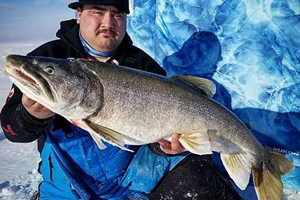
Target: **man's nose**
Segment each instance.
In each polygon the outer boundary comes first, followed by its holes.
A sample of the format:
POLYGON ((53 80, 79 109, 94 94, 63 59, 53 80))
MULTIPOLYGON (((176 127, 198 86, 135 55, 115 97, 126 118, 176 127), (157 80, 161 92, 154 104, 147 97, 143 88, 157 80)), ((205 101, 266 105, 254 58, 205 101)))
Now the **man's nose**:
POLYGON ((114 28, 115 25, 113 15, 112 16, 110 12, 106 12, 103 17, 102 22, 102 26, 106 28, 114 28))

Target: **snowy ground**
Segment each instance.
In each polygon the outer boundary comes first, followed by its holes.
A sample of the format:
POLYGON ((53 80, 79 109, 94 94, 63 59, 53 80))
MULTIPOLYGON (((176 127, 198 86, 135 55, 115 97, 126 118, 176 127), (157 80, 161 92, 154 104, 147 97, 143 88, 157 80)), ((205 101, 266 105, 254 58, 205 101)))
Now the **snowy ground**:
MULTIPOLYGON (((0 131, 0 200, 23 200, 28 199, 38 186, 38 182, 41 178, 37 171, 38 161, 39 163, 39 157, 36 145, 38 145, 35 142, 26 144, 18 144, 9 142, 5 137, 1 128, 0 131)), ((21 43, 15 44, 0 44, 0 108, 4 103, 7 95, 9 91, 11 86, 11 81, 2 73, 2 68, 5 64, 5 57, 10 54, 17 54, 24 55, 33 49, 42 42, 38 42, 34 44, 21 43)))

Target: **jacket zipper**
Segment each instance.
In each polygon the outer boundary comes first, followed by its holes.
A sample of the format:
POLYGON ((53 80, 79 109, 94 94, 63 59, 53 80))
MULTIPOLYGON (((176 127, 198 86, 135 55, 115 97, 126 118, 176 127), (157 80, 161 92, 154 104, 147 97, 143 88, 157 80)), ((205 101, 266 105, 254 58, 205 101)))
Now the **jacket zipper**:
POLYGON ((53 165, 52 160, 50 155, 48 158, 49 162, 50 172, 50 179, 53 183, 53 165))

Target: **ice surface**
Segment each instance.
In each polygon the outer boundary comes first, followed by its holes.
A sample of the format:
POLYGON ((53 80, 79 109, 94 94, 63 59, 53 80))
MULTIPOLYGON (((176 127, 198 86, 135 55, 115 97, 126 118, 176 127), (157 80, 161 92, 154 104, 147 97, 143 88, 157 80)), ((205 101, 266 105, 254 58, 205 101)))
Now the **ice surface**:
MULTIPOLYGON (((38 185, 41 178, 37 171, 38 164, 39 160, 39 155, 37 150, 37 146, 36 142, 28 143, 24 144, 16 143, 12 143, 6 139, 1 128, 0 131, 0 200, 23 200, 28 199, 37 188, 38 185)), ((2 68, 5 64, 5 57, 10 54, 16 54, 25 55, 36 47, 40 42, 34 43, 12 43, 0 44, 0 109, 4 104, 12 83, 10 81, 2 72, 2 68)))

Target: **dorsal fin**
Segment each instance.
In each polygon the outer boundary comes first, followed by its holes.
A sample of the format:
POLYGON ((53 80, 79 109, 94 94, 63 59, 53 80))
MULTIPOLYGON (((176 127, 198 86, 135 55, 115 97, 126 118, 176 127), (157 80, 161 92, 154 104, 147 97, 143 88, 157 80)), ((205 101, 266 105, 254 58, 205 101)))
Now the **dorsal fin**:
POLYGON ((208 79, 192 76, 173 76, 175 77, 170 77, 174 80, 180 81, 190 86, 194 87, 198 89, 204 93, 204 95, 208 96, 210 99, 216 92, 216 87, 214 83, 208 79))

